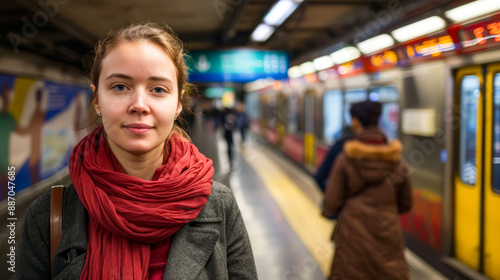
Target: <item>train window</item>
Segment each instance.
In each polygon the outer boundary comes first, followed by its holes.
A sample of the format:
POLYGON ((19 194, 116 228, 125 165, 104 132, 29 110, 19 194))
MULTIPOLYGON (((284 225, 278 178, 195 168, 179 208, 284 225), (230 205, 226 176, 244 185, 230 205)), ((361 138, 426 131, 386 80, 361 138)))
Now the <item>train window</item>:
POLYGON ((339 139, 340 139, 342 130, 342 107, 343 101, 342 92, 338 90, 331 90, 333 91, 328 91, 324 94, 323 107, 323 112, 324 126, 323 131, 324 139, 328 144, 332 144, 339 139))
POLYGON ((494 83, 493 98, 494 96, 494 107, 493 114, 494 118, 493 123, 493 139, 492 174, 492 186, 495 191, 500 192, 500 75, 498 72, 495 76, 494 83))
POLYGON ((266 117, 268 125, 268 127, 274 128, 275 129, 276 127, 278 111, 277 110, 277 105, 275 97, 274 96, 268 100, 267 106, 266 117))
POLYGON ((346 126, 351 124, 350 108, 352 103, 362 102, 367 100, 367 94, 366 90, 362 89, 354 89, 352 90, 348 90, 345 92, 345 96, 344 98, 345 102, 344 109, 344 118, 346 126))
POLYGON ((379 87, 374 87, 370 89, 369 99, 372 101, 387 102, 395 102, 399 99, 399 95, 395 86, 383 86, 379 87))
POLYGON ((395 102, 390 102, 388 103, 382 103, 382 110, 379 124, 381 129, 384 131, 389 139, 390 140, 397 138, 398 134, 399 114, 399 104, 395 102))
POLYGON ((245 111, 250 120, 257 120, 261 114, 260 112, 259 99, 259 95, 256 93, 250 93, 246 95, 245 96, 245 102, 246 106, 245 107, 245 111))
POLYGON ((305 123, 304 132, 313 133, 314 131, 314 120, 313 116, 314 110, 314 95, 312 94, 306 94, 305 97, 305 123))
POLYGON ((288 117, 288 124, 287 129, 289 133, 295 134, 301 131, 300 122, 300 99, 299 95, 295 94, 291 94, 288 100, 288 110, 289 108, 288 117))
POLYGON ((371 101, 378 101, 382 103, 382 110, 380 120, 380 125, 381 129, 385 132, 389 139, 393 139, 397 138, 398 131, 399 117, 399 106, 397 102, 399 95, 395 86, 384 86, 382 87, 375 87, 370 89, 369 97, 371 101))
POLYGON ((477 176, 476 165, 476 144, 478 104, 480 95, 480 82, 478 77, 474 75, 466 76, 462 79, 461 86, 461 100, 460 131, 460 177, 463 183, 470 185, 475 185, 477 176))

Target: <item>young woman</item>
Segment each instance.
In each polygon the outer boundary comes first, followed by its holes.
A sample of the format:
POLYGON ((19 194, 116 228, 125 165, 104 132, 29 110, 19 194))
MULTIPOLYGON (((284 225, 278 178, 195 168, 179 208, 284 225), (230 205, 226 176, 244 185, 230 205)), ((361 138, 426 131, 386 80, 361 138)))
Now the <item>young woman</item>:
POLYGON ((69 170, 73 184, 64 190, 62 234, 51 274, 49 220, 50 210, 50 191, 37 199, 28 209, 19 241, 15 279, 139 279, 257 279, 252 252, 246 230, 233 194, 228 188, 212 180, 213 172, 212 161, 203 156, 174 122, 184 107, 188 106, 186 93, 188 69, 185 65, 182 43, 169 29, 153 24, 138 24, 110 33, 97 44, 90 73, 92 106, 102 121, 102 126, 97 127, 74 148, 70 161, 69 170))
POLYGON ((352 105, 350 113, 352 117, 352 128, 356 135, 353 140, 347 141, 344 145, 343 152, 337 158, 328 179, 325 196, 323 215, 328 218, 339 216, 333 235, 333 239, 335 243, 335 252, 330 279, 409 279, 408 269, 403 252, 404 248, 402 232, 399 224, 398 215, 410 211, 412 204, 412 190, 407 167, 401 156, 402 146, 398 140, 388 141, 383 132, 378 129, 378 121, 381 111, 381 103, 368 101, 352 105))

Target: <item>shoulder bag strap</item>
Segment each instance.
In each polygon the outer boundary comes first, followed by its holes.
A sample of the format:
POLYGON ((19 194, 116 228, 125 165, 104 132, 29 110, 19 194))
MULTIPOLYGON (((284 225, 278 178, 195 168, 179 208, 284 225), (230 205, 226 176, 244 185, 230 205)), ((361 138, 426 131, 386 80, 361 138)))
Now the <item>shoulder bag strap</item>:
POLYGON ((50 249, 51 257, 51 271, 53 270, 53 266, 56 252, 60 242, 62 234, 62 206, 64 185, 58 185, 52 186, 51 197, 50 220, 50 243, 51 251, 50 249))

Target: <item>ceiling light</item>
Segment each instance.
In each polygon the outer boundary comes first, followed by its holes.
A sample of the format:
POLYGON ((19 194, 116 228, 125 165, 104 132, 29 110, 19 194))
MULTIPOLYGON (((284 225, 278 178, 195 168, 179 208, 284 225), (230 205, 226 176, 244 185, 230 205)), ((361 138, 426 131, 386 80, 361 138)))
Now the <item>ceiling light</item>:
POLYGON ((295 67, 291 67, 288 71, 288 74, 289 78, 297 78, 302 76, 302 72, 301 71, 300 66, 293 66, 295 67))
POLYGON ((266 24, 260 24, 254 31, 251 36, 252 40, 255 41, 260 42, 264 42, 274 33, 275 29, 275 28, 266 24))
POLYGON ((334 64, 331 57, 329 56, 323 56, 313 60, 313 64, 315 69, 318 71, 319 71, 332 67, 334 64))
POLYGON ((301 73, 304 75, 311 74, 309 73, 313 73, 317 70, 314 67, 313 63, 309 61, 309 62, 302 63, 300 66, 301 73))
POLYGON ((264 23, 274 26, 278 26, 282 24, 296 9, 300 5, 302 1, 286 0, 280 0, 275 4, 267 14, 264 19, 264 23))
POLYGON ((484 15, 500 10, 500 1, 496 0, 482 0, 478 1, 475 1, 458 7, 445 12, 445 16, 455 22, 460 22, 475 18, 484 15))
POLYGON ((446 26, 446 22, 441 18, 437 16, 433 16, 422 20, 408 25, 395 30, 391 34, 396 40, 400 42, 404 42, 438 31, 444 29, 446 26))
POLYGON ((384 49, 392 46, 395 44, 394 40, 390 35, 386 34, 383 34, 379 35, 359 43, 357 46, 362 53, 366 55, 367 54, 373 53, 384 49))
POLYGON ((351 61, 360 57, 361 55, 360 51, 355 47, 349 46, 351 47, 346 47, 340 50, 335 52, 330 55, 333 60, 334 63, 340 65, 346 62, 347 62, 351 61))

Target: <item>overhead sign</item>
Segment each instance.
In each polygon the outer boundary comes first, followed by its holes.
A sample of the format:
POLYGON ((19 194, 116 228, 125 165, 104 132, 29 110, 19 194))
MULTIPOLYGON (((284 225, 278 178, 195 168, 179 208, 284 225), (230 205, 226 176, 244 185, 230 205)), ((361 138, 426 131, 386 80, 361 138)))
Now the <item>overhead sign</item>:
POLYGON ((472 51, 481 50, 489 47, 495 44, 499 44, 500 40, 500 21, 496 20, 493 21, 477 23, 466 27, 459 31, 462 47, 468 51, 472 51))
POLYGON ((346 77, 359 74, 360 73, 364 72, 365 69, 363 63, 360 59, 344 63, 338 67, 337 71, 342 77, 346 77))
POLYGON ((434 56, 432 57, 440 56, 443 52, 447 51, 451 51, 455 49, 455 45, 450 35, 446 35, 438 37, 429 39, 406 47, 406 52, 409 58, 419 57, 426 56, 434 56))
POLYGON ((438 57, 444 52, 448 51, 455 50, 455 46, 451 36, 449 35, 444 35, 439 37, 431 38, 406 46, 406 53, 409 59, 426 56, 438 57))
POLYGON ((286 79, 289 66, 289 58, 287 52, 283 51, 267 51, 261 50, 239 49, 240 50, 217 51, 193 51, 189 53, 191 58, 188 62, 191 71, 189 78, 191 82, 240 82, 244 83, 254 81, 258 79, 272 78, 278 80, 286 79))
POLYGON ((442 32, 435 36, 429 37, 425 37, 402 45, 396 48, 397 55, 399 60, 398 62, 398 66, 404 66, 409 64, 442 57, 457 50, 458 47, 453 40, 453 37, 446 32, 442 32))
POLYGON ((370 56, 369 61, 370 59, 370 71, 375 71, 390 67, 396 66, 398 62, 398 57, 395 51, 393 50, 386 50, 386 51, 370 56))

